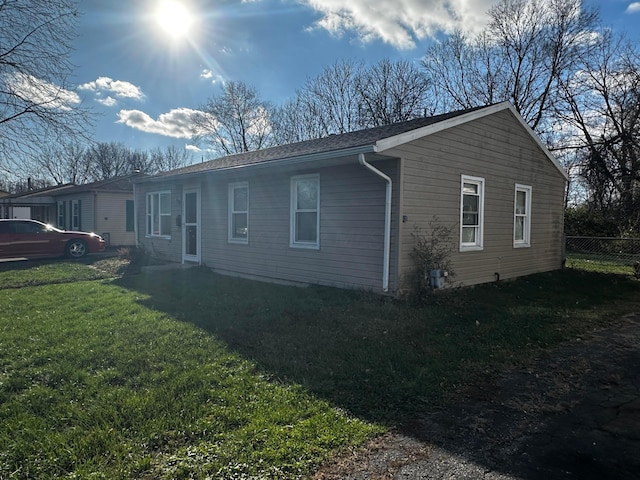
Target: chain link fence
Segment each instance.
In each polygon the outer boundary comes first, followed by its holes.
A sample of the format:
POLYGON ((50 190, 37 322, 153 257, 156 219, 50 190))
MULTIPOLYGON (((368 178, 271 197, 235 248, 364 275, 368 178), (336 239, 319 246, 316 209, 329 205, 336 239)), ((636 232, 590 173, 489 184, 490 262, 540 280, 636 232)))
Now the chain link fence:
POLYGON ((566 236, 566 267, 613 273, 630 274, 640 278, 640 238, 592 237, 566 236))

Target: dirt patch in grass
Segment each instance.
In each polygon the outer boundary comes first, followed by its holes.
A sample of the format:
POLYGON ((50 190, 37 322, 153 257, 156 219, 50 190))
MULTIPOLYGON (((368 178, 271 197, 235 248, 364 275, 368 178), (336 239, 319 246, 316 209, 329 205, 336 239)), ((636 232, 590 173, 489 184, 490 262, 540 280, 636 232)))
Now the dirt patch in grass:
POLYGON ((123 276, 129 271, 131 262, 127 259, 119 257, 111 257, 103 259, 94 262, 89 266, 103 274, 107 277, 111 277, 115 278, 123 276))
POLYGON ((399 470, 406 465, 423 461, 430 458, 432 447, 411 437, 394 432, 390 432, 368 441, 364 446, 344 452, 325 464, 322 469, 311 476, 309 480, 332 480, 355 479, 380 480, 390 480, 395 478, 399 470))
POLYGON ((637 479, 640 471, 640 374, 637 367, 640 363, 640 314, 635 314, 613 322, 607 327, 573 339, 523 365, 490 375, 462 389, 458 401, 440 411, 417 418, 398 432, 379 437, 355 452, 349 452, 325 465, 311 478, 315 480, 352 479, 466 478, 501 479, 528 478, 637 479))

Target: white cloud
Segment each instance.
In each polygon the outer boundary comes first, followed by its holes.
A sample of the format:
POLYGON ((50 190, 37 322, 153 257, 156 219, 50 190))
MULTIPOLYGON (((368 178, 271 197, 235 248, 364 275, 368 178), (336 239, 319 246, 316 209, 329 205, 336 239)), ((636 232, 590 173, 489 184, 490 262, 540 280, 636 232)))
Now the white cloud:
POLYGON ((469 34, 478 33, 486 24, 488 18, 486 12, 496 0, 397 0, 393 2, 386 0, 351 0, 347 3, 343 0, 300 0, 323 15, 316 23, 316 28, 322 28, 335 35, 341 35, 347 32, 355 32, 364 43, 378 39, 399 49, 410 49, 415 48, 417 40, 432 38, 439 32, 451 33, 458 28, 469 34))
POLYGON ((46 108, 64 110, 70 110, 72 106, 80 103, 80 98, 76 93, 30 75, 19 73, 9 76, 8 84, 13 93, 34 103, 46 108))
POLYGON ((636 13, 640 13, 640 2, 634 2, 630 4, 629 4, 625 12, 626 13, 631 14, 636 13))
POLYGON ((81 84, 78 88, 82 90, 87 90, 95 92, 99 102, 108 106, 112 106, 116 104, 116 101, 109 95, 113 95, 118 98, 129 98, 137 100, 141 100, 144 98, 144 94, 140 88, 129 82, 117 80, 114 80, 108 77, 100 77, 94 81, 81 84), (103 94, 107 94, 109 96, 105 99, 100 98, 103 94), (108 98, 112 98, 111 102, 108 98))
POLYGON ((221 75, 217 74, 215 74, 212 70, 208 69, 203 69, 201 73, 200 74, 200 78, 206 79, 211 81, 214 84, 220 83, 224 83, 224 79, 221 75))
POLYGON ((109 107, 113 106, 117 104, 117 100, 110 96, 109 96, 105 98, 100 98, 96 99, 96 101, 104 105, 109 107))
POLYGON ((129 127, 149 133, 153 133, 174 138, 185 138, 189 139, 194 137, 194 120, 195 116, 204 114, 202 112, 186 108, 176 108, 160 115, 157 120, 152 118, 147 114, 139 110, 121 110, 118 115, 119 119, 116 123, 123 123, 129 127))
POLYGON ((186 144, 185 147, 186 150, 194 152, 201 152, 202 150, 202 149, 195 145, 191 144, 186 144))

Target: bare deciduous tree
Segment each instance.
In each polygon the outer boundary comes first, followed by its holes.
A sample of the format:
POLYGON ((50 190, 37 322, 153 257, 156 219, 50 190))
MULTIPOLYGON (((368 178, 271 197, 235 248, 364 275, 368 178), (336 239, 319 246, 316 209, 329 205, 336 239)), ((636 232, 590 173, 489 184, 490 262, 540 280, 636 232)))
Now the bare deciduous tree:
POLYGON ((360 124, 364 127, 371 127, 405 121, 423 115, 427 104, 428 82, 423 72, 410 62, 405 60, 395 62, 385 59, 364 70, 359 77, 356 84, 359 98, 359 110, 360 124))
POLYGON ((181 150, 172 145, 165 149, 155 148, 150 153, 151 167, 152 171, 144 173, 154 173, 176 169, 190 164, 192 159, 190 153, 185 149, 181 150))
POLYGON ((91 166, 91 181, 98 181, 118 176, 127 175, 133 171, 130 160, 134 152, 121 143, 115 142, 99 143, 94 144, 86 150, 87 160, 91 166))
MULTIPOLYGON (((121 143, 112 142, 108 143, 95 143, 89 146, 73 143, 64 144, 56 147, 49 147, 43 150, 43 155, 37 158, 33 167, 25 172, 34 185, 37 178, 40 183, 48 183, 61 184, 72 183, 78 185, 103 180, 117 176, 129 175, 136 172, 151 174, 174 169, 187 165, 191 160, 191 154, 186 150, 181 150, 174 146, 169 146, 164 149, 158 147, 150 151, 146 151, 130 148, 121 143)), ((21 182, 4 182, 8 185, 21 185, 21 182)))
POLYGON ((446 97, 446 107, 469 108, 509 100, 533 129, 544 135, 549 133, 550 126, 547 122, 558 98, 561 83, 575 73, 577 58, 586 50, 590 50, 593 44, 591 36, 597 24, 598 16, 596 11, 585 8, 581 0, 503 0, 489 11, 490 23, 482 33, 473 39, 466 38, 460 33, 455 34, 429 49, 422 63, 433 87, 433 96, 439 98, 446 97))
POLYGON ((13 173, 24 158, 33 158, 42 143, 61 143, 83 135, 90 122, 89 112, 80 106, 80 99, 69 84, 68 79, 72 69, 69 59, 72 40, 74 36, 78 13, 74 0, 0 0, 0 154, 2 158, 0 165, 6 172, 13 173))
POLYGON ((275 109, 273 117, 273 126, 274 142, 279 145, 294 143, 326 136, 326 124, 314 109, 308 109, 309 105, 303 99, 299 92, 293 100, 289 100, 282 106, 275 109))
POLYGON ((258 95, 256 89, 242 82, 236 82, 232 81, 225 84, 221 93, 210 98, 207 103, 199 109, 202 113, 195 118, 195 128, 197 135, 208 142, 215 151, 223 155, 227 155, 261 149, 273 145, 272 120, 273 107, 269 103, 261 100, 258 95))
POLYGON ((33 172, 34 176, 41 175, 45 173, 58 185, 67 183, 80 184, 86 183, 91 180, 91 164, 87 155, 85 146, 78 143, 69 142, 58 146, 47 145, 43 149, 42 154, 34 160, 37 171, 33 172))
POLYGON ((420 70, 408 61, 400 61, 394 62, 386 59, 367 68, 362 62, 352 61, 342 61, 325 68, 319 76, 307 79, 304 87, 297 92, 295 98, 276 110, 274 117, 274 137, 278 144, 295 142, 358 130, 364 128, 403 121, 423 115, 425 111, 433 114, 437 106, 435 102, 427 100, 428 84, 426 77, 420 70))
POLYGON ((12 193, 22 193, 52 186, 52 183, 49 179, 37 177, 27 177, 29 178, 12 181, 5 180, 0 182, 0 190, 12 193))
POLYGON ((588 189, 588 199, 591 206, 600 211, 617 217, 622 228, 640 231, 640 53, 635 46, 623 38, 614 36, 611 31, 604 30, 590 54, 581 56, 577 74, 563 83, 563 99, 566 107, 559 112, 573 134, 567 142, 567 146, 579 149, 582 161, 579 165, 580 174, 588 189))
POLYGON ((307 81, 304 87, 298 94, 300 106, 320 121, 322 131, 320 136, 325 136, 332 133, 340 134, 356 130, 361 127, 359 116, 360 99, 358 89, 359 78, 363 68, 363 63, 354 61, 340 61, 324 69, 320 75, 307 81))

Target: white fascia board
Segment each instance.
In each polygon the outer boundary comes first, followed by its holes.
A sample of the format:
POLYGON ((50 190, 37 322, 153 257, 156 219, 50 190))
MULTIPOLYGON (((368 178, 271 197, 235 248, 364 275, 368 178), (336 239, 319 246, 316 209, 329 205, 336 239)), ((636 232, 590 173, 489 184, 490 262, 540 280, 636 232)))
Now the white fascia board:
POLYGON ((375 147, 375 152, 380 153, 392 148, 462 124, 505 110, 509 110, 538 146, 567 181, 569 177, 567 173, 555 157, 542 142, 537 134, 533 131, 511 103, 507 101, 483 108, 439 122, 391 137, 377 141, 375 147))

